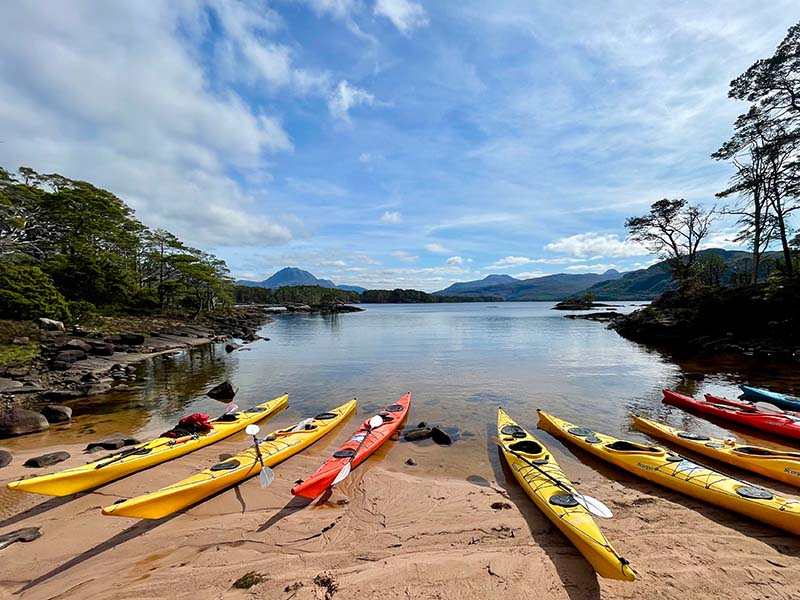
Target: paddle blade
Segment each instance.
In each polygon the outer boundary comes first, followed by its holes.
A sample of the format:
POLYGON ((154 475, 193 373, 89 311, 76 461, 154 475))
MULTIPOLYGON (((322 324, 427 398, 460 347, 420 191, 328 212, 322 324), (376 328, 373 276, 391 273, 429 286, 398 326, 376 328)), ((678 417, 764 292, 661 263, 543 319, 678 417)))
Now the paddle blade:
POLYGON ((224 412, 223 411, 223 415, 225 415, 237 410, 238 409, 238 405, 234 403, 230 403, 226 408, 224 412))
POLYGON ((375 429, 383 424, 383 419, 379 415, 375 415, 369 420, 368 424, 371 429, 375 429))
POLYGON ((614 513, 603 503, 595 498, 575 493, 571 494, 577 502, 592 514, 604 518, 612 518, 614 513))
POLYGON ((351 471, 351 463, 349 462, 345 464, 345 465, 333 481, 331 485, 335 485, 347 478, 351 471))
POLYGON ((274 479, 275 475, 273 470, 268 467, 262 467, 259 478, 260 487, 263 489, 267 487, 271 484, 274 479))
POLYGON ((260 430, 259 426, 255 424, 249 424, 245 429, 245 433, 248 435, 254 436, 258 434, 260 430))

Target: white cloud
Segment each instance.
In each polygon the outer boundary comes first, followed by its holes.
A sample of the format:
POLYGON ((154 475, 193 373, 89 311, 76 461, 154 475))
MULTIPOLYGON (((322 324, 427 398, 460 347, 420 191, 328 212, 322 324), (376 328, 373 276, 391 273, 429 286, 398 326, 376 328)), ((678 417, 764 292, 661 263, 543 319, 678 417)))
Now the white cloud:
POLYGON ((317 262, 318 266, 329 267, 346 267, 347 263, 343 260, 324 260, 317 262))
POLYGON ((328 108, 331 115, 336 119, 342 122, 350 123, 350 118, 349 111, 353 108, 362 105, 372 105, 375 99, 373 95, 369 93, 365 90, 351 85, 345 80, 341 80, 334 90, 330 94, 328 98, 328 108))
POLYGON ((288 176, 286 180, 288 187, 302 194, 325 197, 342 197, 347 195, 347 191, 341 187, 333 183, 322 180, 302 180, 288 176))
POLYGON ((395 251, 391 252, 392 257, 393 256, 404 262, 416 262, 419 258, 419 256, 415 255, 405 251, 395 251))
POLYGON ((279 116, 248 106, 230 87, 210 84, 196 54, 178 32, 185 24, 188 37, 203 31, 204 6, 192 4, 113 2, 98 10, 95 3, 78 1, 65 4, 21 3, 5 7, 0 22, 0 126, 5 143, 0 144, 0 164, 12 168, 20 164, 89 181, 113 191, 136 209, 138 218, 148 225, 168 228, 193 245, 267 244, 284 242, 293 236, 287 224, 258 210, 254 200, 229 173, 235 171, 245 174, 262 171, 265 155, 293 150, 293 146, 279 116))
POLYGON ((535 262, 534 260, 526 257, 520 256, 506 256, 506 257, 497 261, 487 268, 501 268, 514 267, 529 264, 535 262))
POLYGON ((458 256, 453 256, 449 258, 448 258, 446 262, 448 265, 453 266, 459 266, 463 265, 465 261, 462 257, 458 256))
POLYGON ((388 18, 402 34, 408 36, 415 28, 419 28, 427 26, 429 22, 424 8, 419 4, 410 0, 376 0, 374 10, 374 14, 388 18))
POLYGON ((450 250, 441 244, 433 242, 435 243, 430 243, 425 245, 425 249, 429 252, 437 254, 446 254, 450 252, 450 250))
POLYGON ((540 271, 534 271, 530 272, 524 272, 512 275, 514 277, 518 279, 528 279, 537 278, 548 275, 548 273, 540 271))
POLYGON ((581 273, 599 273, 601 274, 611 269, 615 269, 618 267, 614 264, 580 264, 578 265, 573 265, 566 268, 566 271, 581 273))
POLYGON ((581 258, 598 257, 622 257, 643 256, 649 254, 648 250, 640 244, 627 240, 620 240, 616 234, 601 234, 594 232, 590 232, 562 238, 546 245, 546 250, 562 253, 581 258))
POLYGON ((402 222, 402 216, 400 212, 396 211, 385 211, 380 218, 380 223, 391 224, 398 224, 402 222))

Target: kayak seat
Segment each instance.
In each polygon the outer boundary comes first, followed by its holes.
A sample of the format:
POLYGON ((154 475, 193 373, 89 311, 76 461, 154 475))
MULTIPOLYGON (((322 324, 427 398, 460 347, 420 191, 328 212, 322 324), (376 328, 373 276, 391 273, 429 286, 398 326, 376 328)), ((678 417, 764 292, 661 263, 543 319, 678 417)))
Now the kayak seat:
POLYGON ((395 418, 390 415, 382 413, 379 413, 379 415, 382 419, 384 423, 391 422, 395 420, 395 418))
POLYGON ((677 433, 678 436, 685 439, 697 441, 709 441, 711 437, 700 434, 682 431, 677 433))
POLYGON ((537 455, 543 453, 543 447, 535 441, 528 440, 512 443, 508 448, 516 452, 526 454, 537 455))
POLYGON ((389 406, 387 406, 385 410, 389 412, 400 412, 404 410, 404 406, 400 404, 393 404, 389 406))
POLYGON ((353 458, 356 454, 356 450, 351 448, 347 448, 343 449, 336 450, 333 454, 333 458, 353 458))
POLYGON ((604 446, 609 449, 620 452, 631 452, 662 453, 662 450, 656 447, 649 447, 622 440, 617 441, 604 446))
POLYGON ((239 413, 227 413, 213 420, 216 422, 236 422, 239 418, 239 413))
POLYGON ((315 420, 329 420, 337 417, 338 415, 334 413, 329 412, 325 412, 319 414, 314 417, 315 420))

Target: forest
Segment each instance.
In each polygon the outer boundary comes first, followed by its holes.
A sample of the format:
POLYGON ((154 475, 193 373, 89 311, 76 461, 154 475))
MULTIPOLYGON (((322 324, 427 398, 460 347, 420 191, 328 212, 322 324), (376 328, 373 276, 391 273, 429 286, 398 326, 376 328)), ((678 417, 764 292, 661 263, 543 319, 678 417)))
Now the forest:
POLYGON ((135 218, 134 211, 114 194, 84 181, 73 180, 58 174, 41 174, 28 167, 21 167, 16 174, 0 167, 0 319, 31 319, 47 317, 74 323, 96 313, 109 314, 120 312, 135 314, 159 312, 194 316, 233 303, 233 284, 224 261, 199 249, 189 246, 167 230, 148 228, 135 218))

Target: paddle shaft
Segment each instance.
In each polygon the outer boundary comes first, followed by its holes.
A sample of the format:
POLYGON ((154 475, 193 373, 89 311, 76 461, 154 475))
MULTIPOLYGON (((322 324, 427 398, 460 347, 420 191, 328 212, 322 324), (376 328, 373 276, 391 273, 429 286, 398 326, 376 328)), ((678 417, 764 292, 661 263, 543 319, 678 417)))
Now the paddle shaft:
POLYGON ((342 467, 342 469, 351 464, 357 455, 359 450, 361 449, 370 433, 376 429, 370 426, 369 422, 366 423, 367 430, 364 435, 363 439, 361 440, 354 453, 347 461, 342 467))

